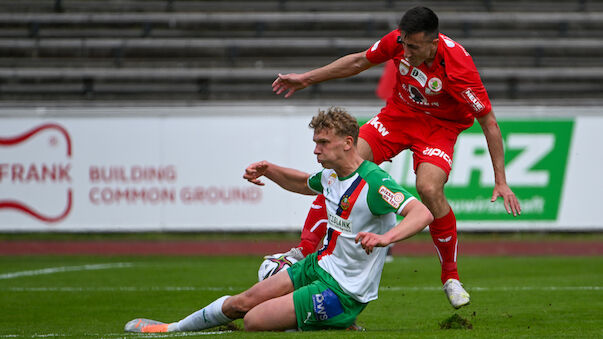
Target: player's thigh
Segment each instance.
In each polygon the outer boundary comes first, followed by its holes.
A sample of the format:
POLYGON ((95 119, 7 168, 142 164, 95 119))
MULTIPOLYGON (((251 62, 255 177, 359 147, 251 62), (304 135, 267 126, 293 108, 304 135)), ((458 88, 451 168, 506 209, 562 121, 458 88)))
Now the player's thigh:
POLYGON ((247 311, 264 302, 287 294, 293 292, 294 288, 290 277, 287 271, 282 271, 277 274, 257 283, 247 290, 233 298, 234 307, 242 311, 247 311))
POLYGON ((294 306, 293 293, 290 293, 285 295, 265 301, 250 310, 244 317, 244 325, 246 331, 259 331, 278 330, 297 329, 297 320, 294 306))
POLYGON ((297 327, 303 331, 311 331, 327 329, 344 329, 349 327, 367 305, 357 301, 338 288, 320 280, 317 280, 311 283, 295 290, 293 294, 293 299, 297 320, 297 327))
POLYGON ((364 159, 372 161, 378 164, 384 161, 388 161, 397 155, 402 151, 410 147, 412 139, 409 138, 408 131, 419 130, 422 128, 417 121, 406 117, 401 117, 393 118, 392 116, 379 114, 361 127, 359 133, 358 149, 360 154, 364 159))
POLYGON ((424 130, 420 131, 415 134, 413 144, 411 147, 413 154, 414 170, 419 176, 419 166, 423 163, 428 163, 439 167, 445 174, 444 183, 448 180, 448 176, 451 171, 453 159, 454 147, 458 136, 458 132, 452 129, 442 126, 430 119, 431 123, 426 123, 424 130))

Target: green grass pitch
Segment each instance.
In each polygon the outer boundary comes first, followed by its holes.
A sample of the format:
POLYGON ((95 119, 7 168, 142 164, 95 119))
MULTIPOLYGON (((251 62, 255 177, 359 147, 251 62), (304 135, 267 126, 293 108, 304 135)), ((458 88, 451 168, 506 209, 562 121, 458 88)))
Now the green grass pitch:
MULTIPOLYGON (((178 320, 223 295, 238 293, 255 282, 261 257, 97 257, 75 256, 0 257, 0 338, 137 338, 206 337, 211 336, 243 338, 288 337, 319 338, 361 337, 366 338, 576 338, 603 338, 603 257, 460 257, 461 276, 472 297, 472 304, 459 310, 452 309, 440 288, 438 263, 435 257, 397 257, 393 263, 386 264, 382 279, 379 299, 370 304, 357 320, 367 331, 354 333, 341 331, 278 333, 246 333, 242 331, 183 334, 130 334, 122 332, 124 324, 133 318, 144 317, 165 321, 178 320), (471 329, 441 329, 446 320, 454 317, 463 319, 471 323, 471 329)), ((239 320, 234 323, 241 329, 243 323, 239 320)))

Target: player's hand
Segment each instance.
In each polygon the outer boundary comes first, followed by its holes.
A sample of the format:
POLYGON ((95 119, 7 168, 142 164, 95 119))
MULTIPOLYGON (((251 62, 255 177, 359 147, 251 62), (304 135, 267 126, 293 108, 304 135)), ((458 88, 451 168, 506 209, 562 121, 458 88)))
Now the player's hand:
POLYGON ((355 240, 356 243, 360 242, 361 246, 365 251, 368 254, 372 253, 374 247, 384 247, 389 245, 389 242, 386 241, 384 236, 373 233, 367 232, 359 232, 356 237, 355 240))
POLYGON ((250 164, 245 170, 243 178, 254 184, 261 186, 265 185, 259 178, 264 175, 268 168, 269 163, 266 161, 262 161, 250 164))
POLYGON ((277 78, 272 85, 272 89, 275 94, 279 95, 286 91, 288 92, 283 96, 288 99, 293 93, 306 87, 307 86, 302 79, 302 75, 293 73, 288 74, 284 75, 279 73, 277 78))
POLYGON ((521 207, 519 202, 517 198, 508 185, 504 184, 496 184, 494 188, 492 197, 490 202, 495 202, 498 197, 502 197, 504 202, 504 206, 508 214, 512 213, 514 217, 521 215, 521 207))

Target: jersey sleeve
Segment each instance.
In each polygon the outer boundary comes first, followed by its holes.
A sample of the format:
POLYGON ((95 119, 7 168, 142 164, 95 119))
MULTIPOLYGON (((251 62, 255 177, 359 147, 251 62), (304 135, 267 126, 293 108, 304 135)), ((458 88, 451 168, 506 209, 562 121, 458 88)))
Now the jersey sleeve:
POLYGON ((318 194, 323 194, 322 175, 323 171, 314 174, 309 177, 308 180, 307 184, 310 189, 318 194))
POLYGON ((485 115, 491 111, 491 103, 472 58, 462 46, 446 37, 441 35, 440 37, 444 42, 441 46, 445 49, 444 53, 447 81, 447 87, 450 95, 465 106, 467 110, 475 117, 480 117, 485 115))
POLYGON ((370 175, 367 181, 369 185, 368 204, 371 211, 374 215, 382 215, 390 213, 400 214, 403 209, 408 203, 416 198, 406 190, 403 188, 384 171, 373 171, 370 175))
POLYGON ((391 59, 395 56, 397 51, 401 46, 397 41, 400 34, 399 30, 394 30, 383 37, 372 45, 373 46, 366 51, 366 56, 369 61, 374 64, 379 64, 391 59))

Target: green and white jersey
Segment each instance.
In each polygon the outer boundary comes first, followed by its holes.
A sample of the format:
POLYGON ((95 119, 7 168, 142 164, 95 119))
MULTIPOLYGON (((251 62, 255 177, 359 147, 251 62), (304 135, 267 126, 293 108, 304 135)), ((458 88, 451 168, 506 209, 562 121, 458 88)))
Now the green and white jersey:
POLYGON ((312 190, 325 195, 328 218, 327 234, 322 248, 318 252, 318 264, 334 277, 344 291, 359 301, 365 303, 378 298, 378 288, 387 251, 387 248, 377 248, 368 256, 360 244, 355 244, 355 238, 358 232, 370 232, 382 235, 395 226, 397 222, 395 214, 399 214, 409 201, 416 199, 392 179, 389 174, 372 162, 364 161, 355 172, 346 177, 339 178, 334 170, 326 169, 311 176, 308 180, 308 185, 312 190))

